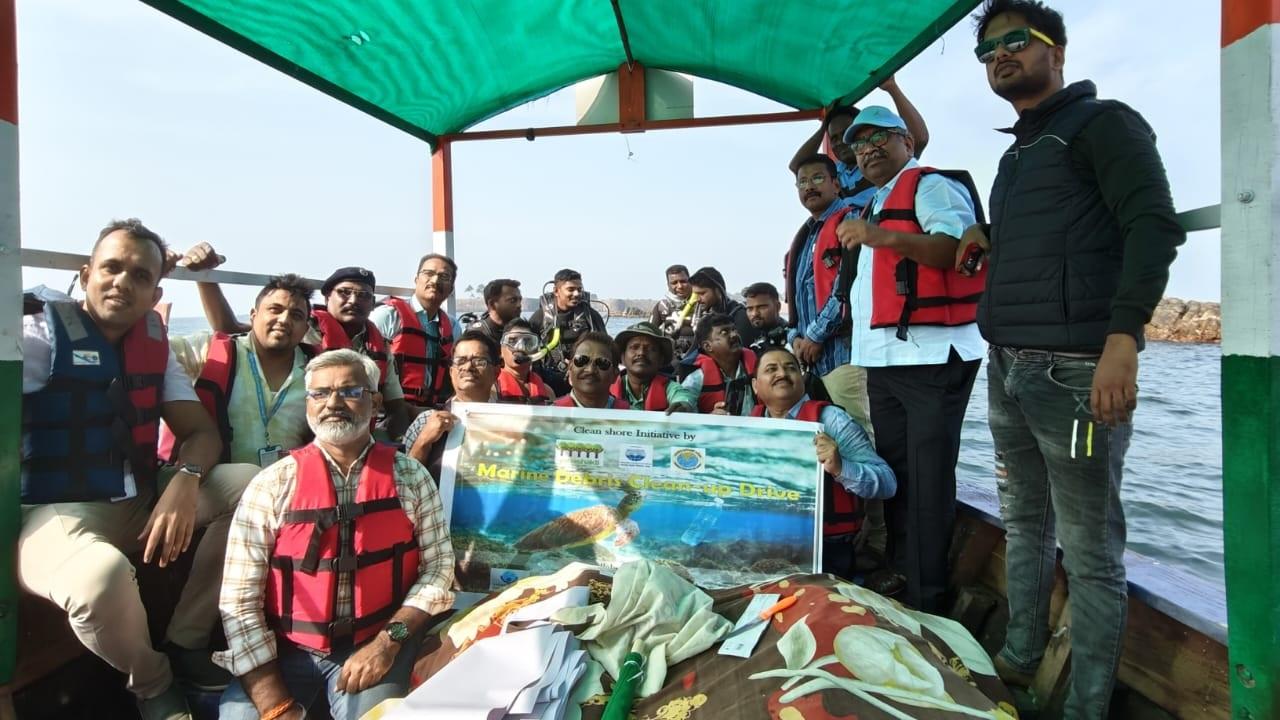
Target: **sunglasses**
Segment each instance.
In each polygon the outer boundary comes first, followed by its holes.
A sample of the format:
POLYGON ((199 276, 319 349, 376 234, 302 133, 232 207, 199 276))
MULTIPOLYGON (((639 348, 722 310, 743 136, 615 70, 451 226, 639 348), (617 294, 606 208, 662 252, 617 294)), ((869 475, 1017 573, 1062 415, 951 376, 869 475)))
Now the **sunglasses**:
POLYGON ((1027 47, 1033 38, 1040 40, 1050 47, 1056 46, 1055 42, 1046 35, 1030 27, 1013 30, 1000 37, 982 41, 975 47, 975 55, 980 63, 989 64, 994 61, 998 47, 1002 45, 1011 53, 1018 53, 1027 47))
POLYGON ((877 131, 864 138, 850 141, 847 145, 856 153, 860 153, 865 149, 869 147, 881 147, 885 145, 890 137, 894 135, 906 135, 900 131, 886 129, 877 131))
POLYGON ((482 356, 460 357, 454 356, 450 361, 451 367, 462 369, 468 367, 472 367, 479 371, 487 369, 492 363, 490 358, 482 356))
POLYGON ((613 360, 606 358, 592 358, 586 355, 579 355, 573 358, 573 365, 578 368, 583 368, 592 363, 597 370, 604 372, 615 366, 613 360))
POLYGON ((803 189, 807 187, 812 187, 816 188, 821 186, 829 179, 827 176, 819 174, 808 178, 797 178, 794 185, 799 189, 803 189))
POLYGON ((370 302, 374 300, 374 293, 367 291, 348 288, 337 288, 332 291, 344 300, 349 300, 354 296, 357 301, 366 302, 370 302))
POLYGON ((326 401, 335 393, 344 401, 354 401, 363 398, 367 392, 367 388, 363 386, 351 386, 349 387, 308 389, 305 394, 307 398, 313 401, 326 401))

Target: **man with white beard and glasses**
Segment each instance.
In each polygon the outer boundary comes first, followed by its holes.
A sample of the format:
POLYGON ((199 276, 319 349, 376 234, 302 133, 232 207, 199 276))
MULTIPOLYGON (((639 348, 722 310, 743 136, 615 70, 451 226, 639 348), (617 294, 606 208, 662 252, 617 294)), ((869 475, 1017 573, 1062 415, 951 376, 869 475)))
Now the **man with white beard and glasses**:
POLYGON ((270 718, 300 720, 324 693, 333 718, 357 718, 385 699, 405 695, 422 630, 429 618, 452 607, 453 553, 436 488, 423 466, 388 445, 374 443, 368 426, 381 401, 378 370, 372 360, 349 349, 325 352, 308 363, 305 373, 308 423, 316 440, 258 474, 246 490, 232 522, 219 604, 229 647, 214 660, 238 677, 221 697, 219 718, 270 718))

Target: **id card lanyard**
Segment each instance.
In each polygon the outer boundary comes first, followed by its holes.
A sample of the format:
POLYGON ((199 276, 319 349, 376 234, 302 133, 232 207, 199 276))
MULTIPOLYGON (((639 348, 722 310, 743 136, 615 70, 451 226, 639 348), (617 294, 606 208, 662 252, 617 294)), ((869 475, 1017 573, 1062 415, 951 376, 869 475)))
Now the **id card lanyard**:
POLYGON ((271 443, 269 425, 270 421, 281 407, 291 386, 287 381, 277 394, 272 407, 268 410, 265 397, 264 381, 261 375, 255 353, 251 348, 247 355, 254 381, 260 417, 269 447, 271 443))

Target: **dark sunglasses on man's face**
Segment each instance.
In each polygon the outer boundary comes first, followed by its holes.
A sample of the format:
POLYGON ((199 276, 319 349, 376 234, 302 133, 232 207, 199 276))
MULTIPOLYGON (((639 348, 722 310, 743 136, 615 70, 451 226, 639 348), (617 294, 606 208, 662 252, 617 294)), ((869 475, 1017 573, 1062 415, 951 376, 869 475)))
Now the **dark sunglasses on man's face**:
POLYGON ((1038 39, 1051 47, 1055 46, 1054 41, 1046 35, 1030 27, 1013 30, 998 38, 992 38, 982 41, 976 46, 975 51, 978 61, 984 64, 989 64, 994 61, 998 47, 1003 45, 1009 53, 1018 53, 1028 46, 1032 38, 1038 39))
POLYGON ((592 358, 586 355, 579 355, 573 358, 573 365, 578 368, 585 368, 589 363, 593 363, 595 368, 603 373, 615 365, 612 360, 607 358, 592 358))

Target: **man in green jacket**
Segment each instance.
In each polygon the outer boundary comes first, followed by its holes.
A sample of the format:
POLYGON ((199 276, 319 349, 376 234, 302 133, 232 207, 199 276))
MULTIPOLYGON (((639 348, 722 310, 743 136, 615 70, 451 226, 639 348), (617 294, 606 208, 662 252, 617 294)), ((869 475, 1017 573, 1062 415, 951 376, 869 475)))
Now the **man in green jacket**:
POLYGON ((989 276, 978 313, 979 328, 989 343, 989 420, 996 451, 996 477, 1008 545, 1006 557, 1010 624, 996 666, 1007 683, 1027 684, 1045 651, 1056 542, 1063 546, 1073 615, 1072 670, 1064 716, 1075 718, 1106 718, 1126 622, 1125 525, 1120 493, 1123 458, 1132 434, 1131 415, 1136 406, 1138 354, 1143 344, 1143 329, 1164 291, 1170 265, 1186 235, 1176 221, 1169 186, 1151 128, 1138 113, 1119 102, 1098 99, 1092 81, 1064 84, 1066 33, 1061 14, 1034 0, 988 0, 977 17, 977 53, 994 93, 1009 101, 1018 114, 1011 146, 1001 159, 990 200, 991 226, 970 228, 957 251, 957 270, 971 271, 984 251, 989 276))

